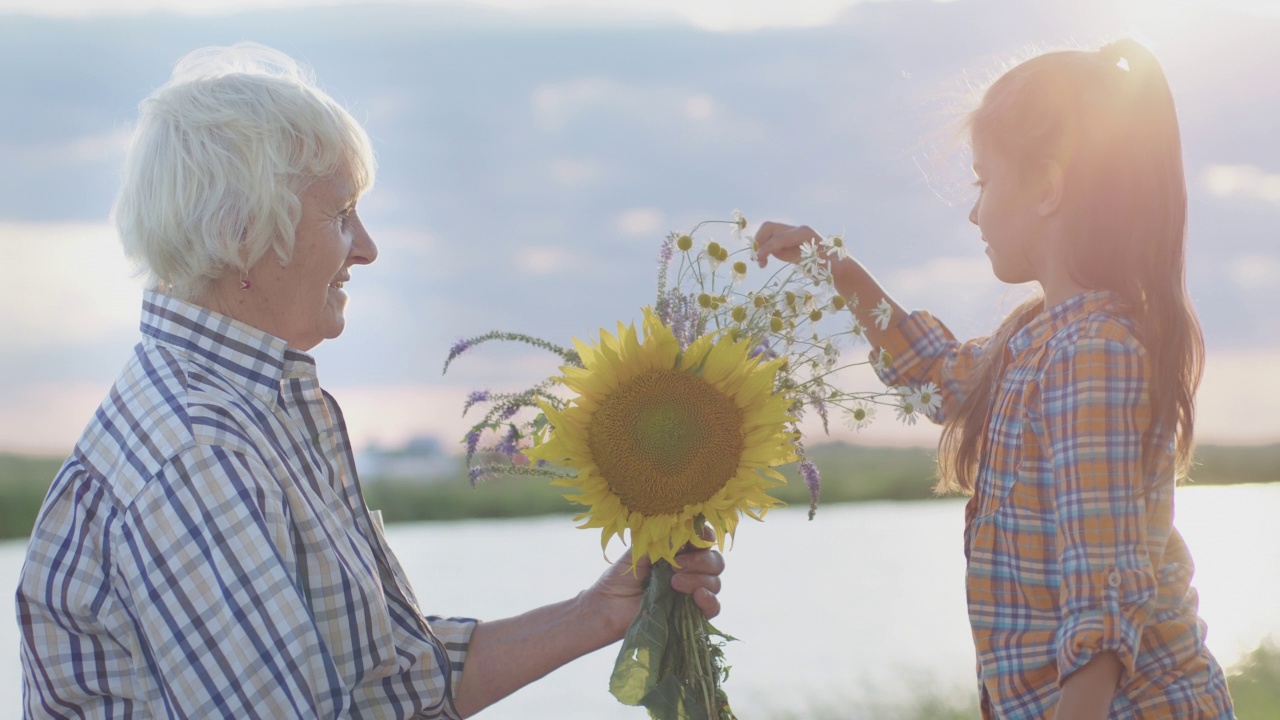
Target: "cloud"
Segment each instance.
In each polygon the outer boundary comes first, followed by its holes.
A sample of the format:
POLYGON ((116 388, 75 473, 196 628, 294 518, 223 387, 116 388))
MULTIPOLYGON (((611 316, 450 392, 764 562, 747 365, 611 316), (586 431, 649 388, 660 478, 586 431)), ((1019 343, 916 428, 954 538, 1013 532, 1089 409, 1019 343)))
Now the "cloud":
POLYGON ((546 275, 557 274, 571 269, 575 263, 572 249, 567 247, 551 245, 530 245, 518 249, 516 253, 516 265, 522 272, 534 275, 546 275))
POLYGON ((715 98, 703 91, 668 85, 645 86, 625 84, 610 78, 598 76, 585 76, 561 82, 543 84, 534 88, 531 95, 531 109, 534 125, 547 134, 562 132, 579 119, 605 113, 655 127, 662 127, 680 124, 721 131, 724 117, 715 98))
POLYGON ((595 108, 604 107, 625 99, 629 93, 619 84, 604 77, 584 77, 560 83, 541 85, 534 89, 531 99, 534 122, 542 131, 553 132, 562 130, 572 118, 595 108))
POLYGON ((592 160, 562 157, 552 160, 550 174, 559 183, 571 188, 579 188, 597 182, 604 174, 603 169, 600 164, 592 160))
POLYGON ((1250 291, 1280 287, 1280 258, 1256 254, 1238 257, 1229 264, 1228 271, 1229 275, 1233 281, 1239 288, 1250 291))
POLYGON ((615 227, 618 233, 627 236, 644 236, 649 237, 661 231, 664 227, 665 217, 664 213, 656 208, 633 208, 620 213, 615 221, 615 227))
POLYGON ((0 285, 0 333, 8 347, 23 350, 60 348, 87 344, 137 327, 141 283, 132 277, 132 269, 125 259, 114 228, 108 224, 0 222, 0 245, 6 249, 7 278, 0 285))
POLYGON ((715 100, 706 94, 694 94, 685 99, 684 112, 686 118, 695 121, 706 121, 715 117, 718 109, 715 100))
POLYGON ((1280 174, 1269 173, 1255 166, 1243 164, 1220 164, 1210 166, 1203 175, 1203 186, 1212 196, 1228 198, 1236 197, 1260 201, 1275 205, 1280 205, 1280 174))

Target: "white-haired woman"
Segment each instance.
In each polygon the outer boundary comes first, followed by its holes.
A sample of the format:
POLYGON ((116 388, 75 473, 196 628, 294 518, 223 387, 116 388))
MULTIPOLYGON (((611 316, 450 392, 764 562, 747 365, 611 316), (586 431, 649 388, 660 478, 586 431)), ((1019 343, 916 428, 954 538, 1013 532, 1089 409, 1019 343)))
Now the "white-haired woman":
MULTIPOLYGON (((639 608, 640 583, 625 558, 575 598, 490 623, 425 615, 362 497, 339 405, 319 385, 309 349, 342 333, 351 269, 375 261, 379 251, 358 216, 357 202, 374 180, 371 142, 359 124, 286 56, 257 45, 199 50, 180 62, 171 80, 144 101, 115 211, 126 253, 148 274, 139 346, 57 476, 33 530, 17 594, 26 717, 456 717, 471 714, 570 660, 619 639, 639 608)), ((672 585, 689 593, 708 616, 716 614, 723 559, 711 550, 687 553, 672 585)))

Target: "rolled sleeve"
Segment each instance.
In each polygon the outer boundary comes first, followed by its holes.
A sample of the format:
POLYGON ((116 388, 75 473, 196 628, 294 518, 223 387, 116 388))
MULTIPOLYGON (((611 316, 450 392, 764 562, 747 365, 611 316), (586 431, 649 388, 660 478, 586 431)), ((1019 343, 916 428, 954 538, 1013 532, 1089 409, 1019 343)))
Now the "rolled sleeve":
POLYGON ((967 394, 970 381, 977 363, 986 350, 987 338, 960 343, 946 326, 927 312, 916 311, 910 313, 887 332, 880 349, 890 354, 889 363, 878 363, 878 351, 873 350, 870 356, 871 363, 881 381, 890 386, 918 386, 928 382, 934 382, 942 392, 942 407, 929 418, 940 423, 957 408, 967 394))
POLYGON ((1145 555, 1146 511, 1142 457, 1143 435, 1150 423, 1148 369, 1144 352, 1130 339, 1086 337, 1066 343, 1051 356, 1041 386, 1044 432, 1052 458, 1058 558, 1062 576, 1060 595, 1062 619, 1056 638, 1059 683, 1100 653, 1114 652, 1123 664, 1122 683, 1133 673, 1142 634, 1156 601, 1157 583, 1149 558, 1145 555))
POLYGON ((444 649, 448 665, 449 683, 454 700, 460 683, 470 645, 471 637, 478 621, 470 618, 444 618, 436 616, 427 616, 425 620, 444 649))

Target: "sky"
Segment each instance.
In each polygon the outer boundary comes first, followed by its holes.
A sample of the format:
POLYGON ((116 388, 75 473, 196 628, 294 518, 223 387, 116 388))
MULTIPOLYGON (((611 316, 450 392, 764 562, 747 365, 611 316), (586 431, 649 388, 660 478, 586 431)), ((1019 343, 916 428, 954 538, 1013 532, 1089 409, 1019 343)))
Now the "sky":
MULTIPOLYGON (((1205 442, 1280 442, 1280 319, 1274 311, 1280 299, 1280 148, 1272 141, 1280 96, 1273 79, 1280 73, 1280 4, 1258 0, 1134 2, 985 0, 846 2, 431 2, 371 5, 293 0, 205 3, 140 0, 0 0, 0 92, 17 112, 0 115, 0 238, 10 270, 0 298, 0 450, 66 453, 137 342, 140 287, 123 258, 108 216, 138 102, 164 81, 177 58, 198 46, 252 40, 280 48, 314 68, 319 82, 369 128, 379 159, 379 181, 360 211, 382 251, 378 263, 354 271, 346 334, 315 349, 322 380, 343 405, 357 446, 393 446, 425 433, 453 442, 466 428, 461 399, 475 389, 512 390, 555 371, 552 359, 508 347, 479 350, 442 377, 439 366, 455 340, 496 328, 530 332, 563 342, 638 316, 651 297, 656 249, 664 234, 741 208, 753 228, 764 219, 804 222, 826 233, 840 232, 905 306, 932 310, 963 337, 987 332, 1026 289, 1004 287, 992 278, 976 231, 965 221, 971 200, 965 151, 949 132, 979 87, 1011 60, 1063 45, 1091 47, 1128 33, 1148 43, 1164 63, 1180 109, 1190 196, 1189 288, 1205 326, 1209 357, 1196 426, 1205 442)), ((836 427, 835 438, 932 445, 936 428, 903 426, 884 418, 858 435, 836 427)), ((846 381, 874 388, 864 372, 846 381)))

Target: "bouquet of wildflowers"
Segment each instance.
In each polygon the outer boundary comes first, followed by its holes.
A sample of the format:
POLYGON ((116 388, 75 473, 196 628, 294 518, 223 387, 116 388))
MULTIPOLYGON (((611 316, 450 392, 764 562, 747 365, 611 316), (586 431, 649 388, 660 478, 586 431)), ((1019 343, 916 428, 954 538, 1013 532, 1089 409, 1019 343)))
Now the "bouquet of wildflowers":
MULTIPOLYGON (((834 384, 839 371, 852 365, 891 362, 886 352, 855 363, 842 361, 841 345, 865 339, 853 312, 859 299, 838 296, 825 258, 844 256, 844 240, 833 236, 803 247, 801 260, 750 283, 748 274, 755 248, 740 237, 747 221, 736 210, 731 220, 702 222, 687 233, 671 233, 661 245, 656 301, 643 309, 641 326, 624 325, 568 347, 523 334, 497 331, 460 341, 451 350, 444 367, 472 346, 493 340, 527 343, 560 356, 562 373, 515 393, 474 392, 462 412, 486 405, 487 411, 465 436, 469 477, 473 483, 489 475, 541 475, 568 489, 567 499, 588 508, 576 518, 587 528, 600 528, 602 547, 615 535, 631 543, 633 562, 646 554, 653 563, 641 610, 625 637, 610 683, 611 692, 623 703, 645 706, 659 720, 727 720, 734 717, 721 685, 727 676, 722 644, 731 638, 710 624, 687 596, 672 592, 669 581, 681 547, 720 545, 735 532, 741 514, 758 520, 781 503, 766 492, 786 481, 776 468, 795 462, 810 492, 810 519, 818 506, 819 470, 805 454, 798 421, 814 412, 827 431, 832 413, 841 413, 854 429, 869 425, 881 405, 893 406, 905 422, 938 408, 937 387, 869 392, 843 390, 834 384), (715 226, 730 226, 735 247, 697 236, 715 226), (713 527, 716 540, 704 540, 703 529, 713 527), (497 460, 474 462, 480 453, 497 460)), ((890 309, 882 300, 870 314, 887 326, 890 309)))

